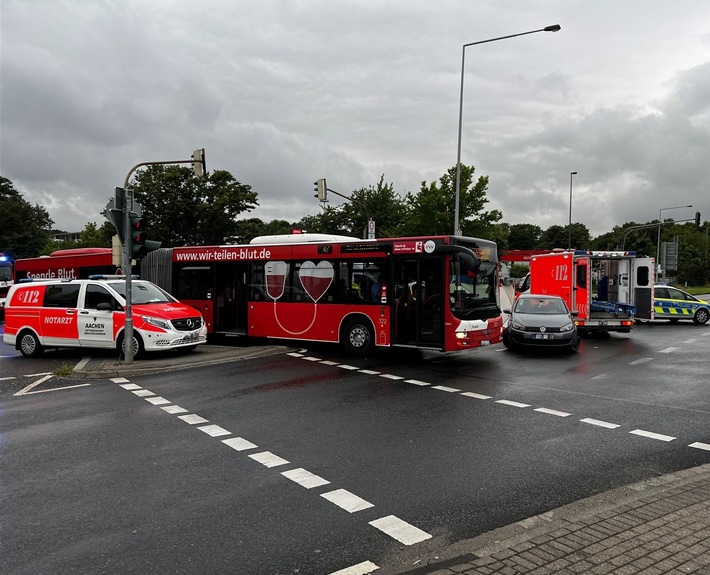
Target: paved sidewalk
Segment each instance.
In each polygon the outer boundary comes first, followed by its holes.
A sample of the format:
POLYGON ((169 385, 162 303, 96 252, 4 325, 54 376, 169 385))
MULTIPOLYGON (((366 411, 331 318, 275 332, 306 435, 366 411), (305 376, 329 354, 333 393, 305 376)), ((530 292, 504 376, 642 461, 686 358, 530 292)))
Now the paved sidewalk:
POLYGON ((639 575, 683 574, 710 575, 710 464, 700 466, 613 490, 455 544, 426 561, 426 566, 392 573, 443 575, 455 574, 548 575, 554 574, 639 575))

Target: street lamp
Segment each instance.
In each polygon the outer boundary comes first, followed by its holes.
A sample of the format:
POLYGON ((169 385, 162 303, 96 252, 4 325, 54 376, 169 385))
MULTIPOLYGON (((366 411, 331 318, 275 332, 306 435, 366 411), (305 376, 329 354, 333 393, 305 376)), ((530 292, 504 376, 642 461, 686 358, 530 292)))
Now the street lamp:
POLYGON ((572 233, 571 229, 572 217, 572 183, 573 175, 577 175, 577 171, 572 171, 574 172, 570 172, 570 182, 569 205, 569 209, 568 232, 568 250, 571 250, 571 239, 572 233))
POLYGON ((458 130, 457 165, 455 195, 455 208, 454 235, 460 236, 462 235, 459 222, 460 184, 461 151, 462 129, 463 96, 464 82, 465 49, 469 46, 477 45, 540 32, 556 32, 561 29, 561 25, 552 25, 541 29, 515 34, 464 44, 462 48, 461 80, 460 91, 460 102, 459 107, 458 130))
MULTIPOLYGON (((661 238, 662 216, 662 212, 668 210, 686 208, 692 208, 692 205, 684 205, 682 206, 676 206, 663 208, 659 209, 659 218, 657 242, 656 265, 656 281, 659 281, 660 253, 661 238)), ((665 275, 665 268, 664 270, 664 277, 665 275)))

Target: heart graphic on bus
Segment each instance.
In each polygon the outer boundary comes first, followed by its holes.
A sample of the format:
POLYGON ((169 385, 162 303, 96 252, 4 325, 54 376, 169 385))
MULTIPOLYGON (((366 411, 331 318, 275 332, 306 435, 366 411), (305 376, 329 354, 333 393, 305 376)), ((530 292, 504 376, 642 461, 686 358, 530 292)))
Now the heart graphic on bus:
POLYGON ((275 301, 282 297, 284 293, 285 281, 288 274, 288 264, 283 261, 271 261, 266 264, 265 269, 267 294, 275 301))
POLYGON ((301 266, 299 272, 300 281, 304 289, 311 299, 316 303, 323 296, 332 283, 334 276, 334 270, 330 261, 320 261, 317 265, 310 261, 305 261, 301 266))

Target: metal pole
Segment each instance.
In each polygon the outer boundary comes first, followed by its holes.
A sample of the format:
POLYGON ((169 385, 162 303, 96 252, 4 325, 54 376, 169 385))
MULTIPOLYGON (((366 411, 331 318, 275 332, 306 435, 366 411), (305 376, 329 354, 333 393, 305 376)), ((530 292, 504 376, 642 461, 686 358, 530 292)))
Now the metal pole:
POLYGON ((576 170, 572 172, 570 172, 570 181, 569 204, 569 209, 568 232, 568 250, 571 250, 571 243, 572 231, 571 227, 572 221, 572 183, 573 175, 577 174, 576 170))
POLYGON ((462 48, 461 80, 460 85, 460 98, 459 107, 458 130, 457 157, 455 193, 454 235, 462 236, 459 219, 460 208, 460 178, 461 156, 462 126, 463 98, 465 51, 466 47, 536 33, 545 31, 550 32, 556 32, 561 29, 561 25, 552 25, 541 29, 515 34, 464 44, 462 48))
MULTIPOLYGON (((662 225, 663 225, 662 218, 662 211, 684 208, 692 208, 692 205, 686 205, 682 206, 676 206, 663 208, 659 209, 659 221, 657 242, 656 263, 656 282, 658 282, 660 278, 659 274, 660 262, 661 231, 662 225)), ((665 278, 665 264, 663 267, 663 274, 665 278)))

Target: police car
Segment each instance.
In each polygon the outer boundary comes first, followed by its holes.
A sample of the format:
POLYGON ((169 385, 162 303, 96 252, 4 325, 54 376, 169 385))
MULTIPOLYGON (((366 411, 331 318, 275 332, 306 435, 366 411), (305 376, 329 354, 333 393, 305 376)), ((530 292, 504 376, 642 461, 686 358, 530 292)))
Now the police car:
MULTIPOLYGON (((125 299, 126 278, 111 277, 74 280, 32 281, 13 285, 8 293, 5 309, 4 343, 16 347, 26 358, 40 355, 44 348, 56 348, 63 347, 124 349, 125 299)), ((131 282, 133 334, 133 357, 139 357, 145 351, 173 349, 187 352, 206 342, 207 328, 204 319, 198 310, 180 302, 152 282, 136 280, 131 282)))
POLYGON ((710 303, 700 299, 682 290, 663 284, 656 284, 654 287, 654 315, 656 319, 668 319, 672 321, 685 320, 691 320, 695 323, 701 325, 706 323, 710 317, 710 303))

